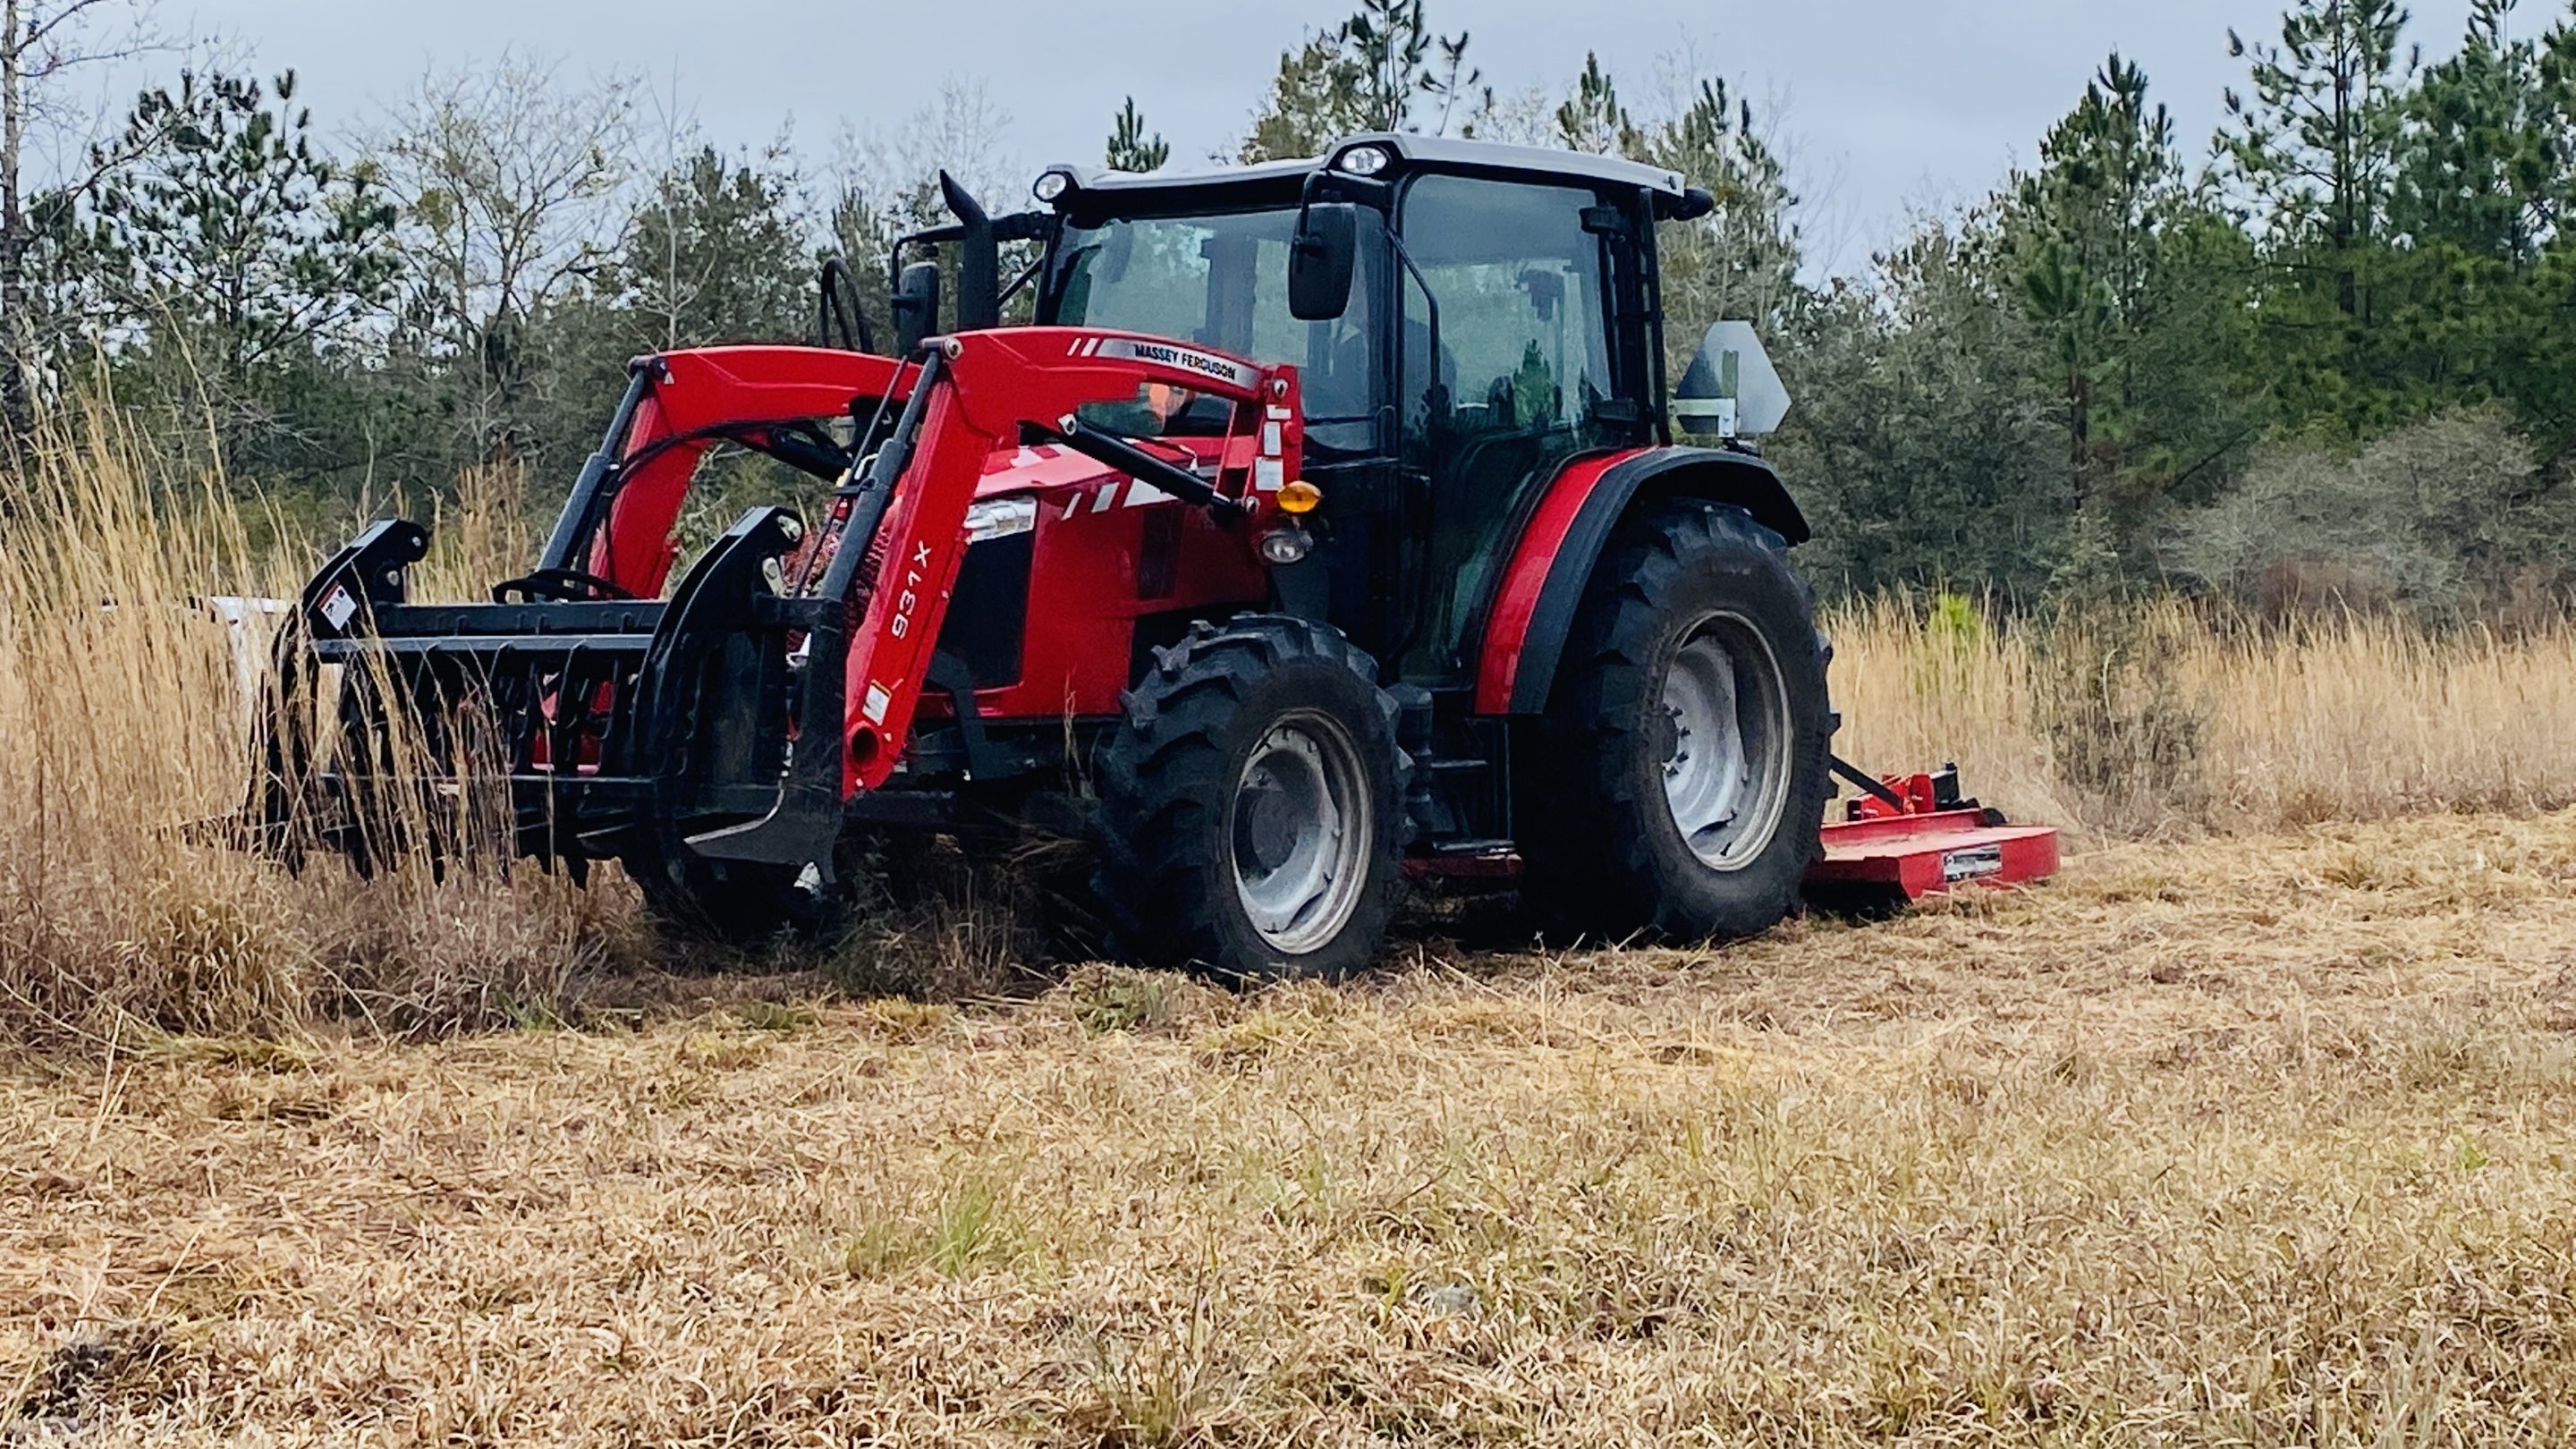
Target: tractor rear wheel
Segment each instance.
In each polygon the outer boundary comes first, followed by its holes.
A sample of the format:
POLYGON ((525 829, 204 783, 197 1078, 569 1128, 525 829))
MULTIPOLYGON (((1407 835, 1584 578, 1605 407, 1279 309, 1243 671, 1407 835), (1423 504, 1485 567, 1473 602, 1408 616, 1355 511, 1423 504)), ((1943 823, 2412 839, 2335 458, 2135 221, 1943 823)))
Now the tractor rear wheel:
POLYGON ((1127 714, 1106 748, 1100 781, 1098 898, 1115 952, 1146 966, 1201 970, 1236 979, 1339 978, 1366 967, 1376 956, 1395 907, 1407 760, 1396 742, 1397 705, 1375 683, 1375 663, 1331 628, 1292 618, 1253 616, 1199 629, 1158 658, 1127 699, 1127 714))
POLYGON ((1660 507, 1625 526, 1599 564, 1568 638, 1550 704, 1520 761, 1525 897, 1555 924, 1603 937, 1647 933, 1670 939, 1736 938, 1767 931, 1797 907, 1806 871, 1818 855, 1833 721, 1826 690, 1827 652, 1815 627, 1811 594, 1789 565, 1783 540, 1738 508, 1689 500, 1660 507))

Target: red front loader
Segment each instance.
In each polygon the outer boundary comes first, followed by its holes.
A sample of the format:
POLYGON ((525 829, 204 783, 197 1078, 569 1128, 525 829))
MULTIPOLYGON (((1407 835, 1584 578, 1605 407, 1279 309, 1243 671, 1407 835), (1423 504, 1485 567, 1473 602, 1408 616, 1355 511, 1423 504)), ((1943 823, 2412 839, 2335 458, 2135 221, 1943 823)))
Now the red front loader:
POLYGON ((1710 206, 1672 174, 1621 160, 1406 136, 1360 136, 1316 160, 1184 178, 1046 172, 1038 211, 992 221, 952 184, 957 223, 905 241, 956 247, 954 325, 940 331, 940 272, 928 261, 897 271, 894 356, 846 348, 722 348, 645 358, 536 569, 474 605, 411 604, 404 580, 428 540, 410 523, 377 524, 316 575, 283 642, 261 806, 276 839, 380 850, 384 799, 494 796, 518 852, 572 868, 618 859, 669 919, 747 937, 829 913, 850 844, 901 854, 1011 818, 1075 823, 1098 843, 1097 904, 1122 955, 1239 975, 1340 974, 1374 956, 1405 875, 1512 881, 1550 921, 1599 936, 1734 937, 1774 925, 1809 887, 1902 894, 2032 879, 2055 868, 2053 834, 2007 831, 1944 783, 1913 789, 1863 778, 1862 820, 1824 828, 1834 717, 1810 595, 1786 557, 1808 530, 1785 487, 1747 442, 1787 406, 1748 332, 1721 326, 1668 398, 1655 230, 1710 206), (674 578, 684 497, 711 454, 754 451, 813 481, 800 504, 749 513, 674 578), (1034 243, 1033 326, 1000 329, 1003 241, 1034 243), (289 728, 327 702, 330 729, 289 728))

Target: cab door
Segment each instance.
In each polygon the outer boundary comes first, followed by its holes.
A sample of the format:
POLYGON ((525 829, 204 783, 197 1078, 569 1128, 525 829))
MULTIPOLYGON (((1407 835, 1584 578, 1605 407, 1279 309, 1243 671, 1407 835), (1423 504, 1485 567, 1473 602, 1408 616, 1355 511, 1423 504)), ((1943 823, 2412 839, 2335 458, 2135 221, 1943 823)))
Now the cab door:
POLYGON ((1399 204, 1402 245, 1420 279, 1405 286, 1399 373, 1400 461, 1406 477, 1404 674, 1432 685, 1468 683, 1494 578, 1545 487, 1569 460, 1585 453, 1640 445, 1651 433, 1639 348, 1621 342, 1644 323, 1619 304, 1639 268, 1625 213, 1591 189, 1434 173, 1410 181, 1399 204))

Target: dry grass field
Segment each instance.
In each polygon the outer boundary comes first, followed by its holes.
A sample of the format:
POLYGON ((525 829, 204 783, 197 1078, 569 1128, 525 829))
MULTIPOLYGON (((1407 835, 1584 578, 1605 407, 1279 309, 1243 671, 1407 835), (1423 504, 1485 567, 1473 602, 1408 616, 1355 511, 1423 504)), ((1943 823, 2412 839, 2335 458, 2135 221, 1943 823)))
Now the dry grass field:
MULTIPOLYGON (((1960 601, 1880 602, 1834 616, 1845 753, 1893 767, 1957 758, 1990 802, 2066 825, 2080 853, 2060 883, 1864 928, 1811 920, 1721 952, 1464 950, 1420 927, 1369 981, 1235 996, 1177 979, 1025 963, 987 905, 909 921, 816 959, 673 961, 616 884, 586 895, 543 880, 281 872, 195 827, 239 799, 245 718, 225 635, 192 596, 288 589, 305 560, 257 549, 215 490, 160 489, 104 434, 0 491, 0 1103, 0 1444, 1593 1443, 2391 1445, 2576 1443, 2576 813, 2576 704, 2576 630, 2436 636, 2374 618, 2257 630, 2160 604, 2013 628, 1960 601)), ((424 591, 459 595, 524 533, 504 487, 474 486, 453 509, 424 591)))
POLYGON ((95 1059, 22 1064, 0 1079, 0 1442, 780 1444, 2567 1444, 2576 1422, 2576 819, 2447 818, 2089 853, 2057 886, 1868 928, 1809 923, 1725 952, 1477 957, 1420 939, 1377 981, 1234 997, 1172 979, 1085 970, 1035 1000, 973 1008, 817 1001, 802 978, 634 981, 642 1025, 495 1032, 412 1046, 338 1029, 266 1040, 132 1034, 95 1059))

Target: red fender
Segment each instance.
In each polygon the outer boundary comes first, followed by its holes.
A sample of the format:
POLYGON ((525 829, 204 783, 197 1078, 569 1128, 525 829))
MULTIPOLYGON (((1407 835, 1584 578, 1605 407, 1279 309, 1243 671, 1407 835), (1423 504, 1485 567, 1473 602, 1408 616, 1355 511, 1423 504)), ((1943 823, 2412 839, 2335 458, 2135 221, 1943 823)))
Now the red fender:
POLYGON ((1610 469, 1650 450, 1637 449, 1578 460, 1565 468, 1554 481, 1525 529, 1499 586, 1482 646, 1474 708, 1479 715, 1509 714, 1525 645, 1540 599, 1560 552, 1596 486, 1610 469))
POLYGON ((1661 445, 1583 458, 1568 465, 1553 483, 1523 535, 1499 588, 1481 659, 1475 710, 1483 715, 1530 714, 1543 710, 1558 656, 1592 566, 1619 523, 1642 493, 1699 497, 1739 508, 1794 547, 1810 537, 1805 519, 1770 465, 1747 453, 1661 445))

